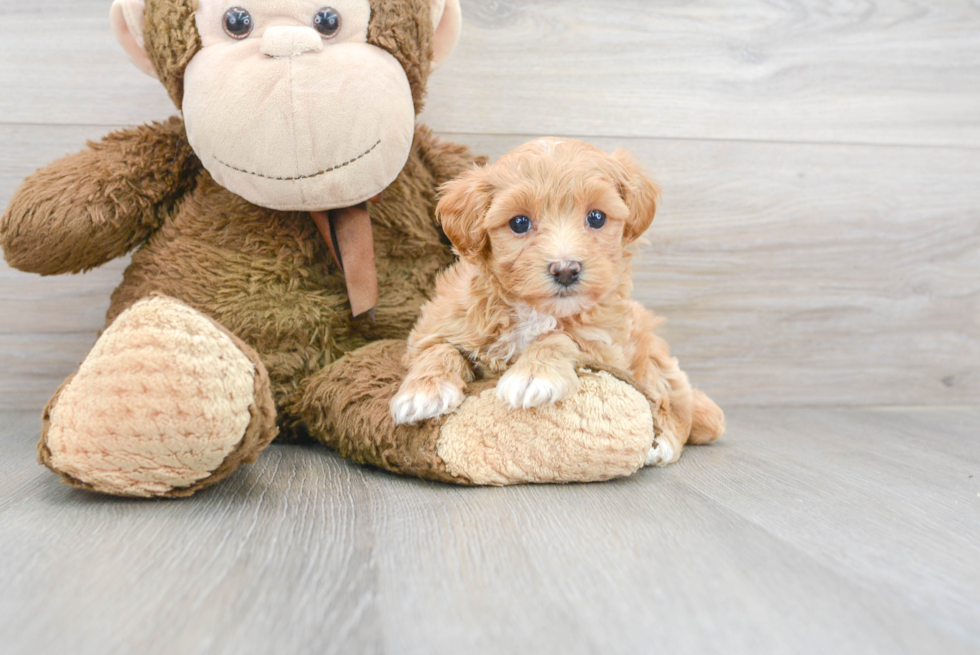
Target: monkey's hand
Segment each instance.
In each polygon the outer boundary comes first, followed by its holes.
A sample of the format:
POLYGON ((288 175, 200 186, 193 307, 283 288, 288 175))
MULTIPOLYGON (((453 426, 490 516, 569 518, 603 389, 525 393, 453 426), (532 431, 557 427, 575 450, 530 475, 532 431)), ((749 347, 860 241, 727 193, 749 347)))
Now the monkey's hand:
POLYGON ((0 222, 0 245, 9 264, 21 270, 48 275, 83 272, 121 256, 141 244, 159 226, 164 214, 189 188, 200 165, 187 141, 182 120, 175 117, 165 122, 114 132, 97 143, 89 143, 86 150, 59 160, 31 175, 16 193, 0 222))

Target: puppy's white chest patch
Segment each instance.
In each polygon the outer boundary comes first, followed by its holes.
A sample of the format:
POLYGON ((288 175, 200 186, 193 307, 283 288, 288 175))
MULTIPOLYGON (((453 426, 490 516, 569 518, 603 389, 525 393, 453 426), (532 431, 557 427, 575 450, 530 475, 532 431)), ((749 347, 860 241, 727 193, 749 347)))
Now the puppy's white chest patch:
POLYGON ((507 363, 524 352, 528 346, 540 337, 557 329, 557 319, 553 316, 539 312, 528 306, 519 306, 517 310, 517 319, 514 325, 502 335, 500 339, 488 350, 487 355, 489 359, 507 363))

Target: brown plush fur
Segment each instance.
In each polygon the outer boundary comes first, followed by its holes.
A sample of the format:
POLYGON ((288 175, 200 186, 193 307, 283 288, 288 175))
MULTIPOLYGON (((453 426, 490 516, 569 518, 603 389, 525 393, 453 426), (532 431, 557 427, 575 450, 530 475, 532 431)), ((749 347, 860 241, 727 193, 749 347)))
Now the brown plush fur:
POLYGON ((723 413, 703 395, 696 396, 665 342, 653 332, 660 319, 631 300, 631 245, 648 229, 656 213, 659 190, 626 153, 608 154, 578 141, 540 140, 518 149, 493 166, 475 170, 446 185, 438 210, 444 227, 464 259, 440 277, 435 298, 426 307, 409 340, 410 373, 391 407, 397 422, 412 422, 448 412, 463 403, 463 390, 477 372, 504 374, 497 388, 499 399, 515 409, 551 404, 574 395, 579 385, 577 370, 593 362, 628 370, 657 402, 661 445, 666 448, 662 464, 677 460, 694 427, 695 440, 714 440, 723 433, 723 413), (557 284, 551 268, 572 263, 581 272, 577 282, 567 287, 557 284), (525 234, 516 234, 509 225, 515 216, 529 217, 534 227, 525 234), (598 209, 607 219, 601 229, 588 226, 587 216, 598 209))
POLYGON ((381 297, 376 312, 377 322, 350 320, 345 281, 308 213, 277 212, 253 206, 217 185, 201 170, 195 190, 184 199, 179 208, 135 254, 121 286, 113 294, 108 321, 149 293, 162 293, 178 299, 214 318, 256 349, 269 371, 286 439, 294 436, 296 421, 291 406, 300 399, 306 379, 345 353, 381 338, 402 338, 407 335, 438 272, 451 263, 452 255, 442 242, 433 217, 434 191, 439 182, 425 162, 429 159, 455 158, 461 168, 473 161, 458 149, 440 145, 424 127, 419 129, 411 158, 399 179, 385 192, 384 202, 370 207, 374 227, 381 297))
MULTIPOLYGON (((324 442, 344 456, 361 463, 369 463, 396 473, 412 475, 439 481, 468 484, 467 478, 451 475, 436 451, 442 422, 432 421, 420 426, 393 426, 387 405, 404 378, 405 370, 402 364, 406 347, 404 340, 386 340, 370 344, 349 355, 310 379, 304 397, 295 409, 304 417, 311 432, 325 436, 324 442), (371 439, 358 438, 358 435, 373 435, 371 439)), ((482 391, 474 387, 473 392, 482 391)))
MULTIPOLYGON (((7 261, 14 267, 47 275, 88 270, 137 248, 123 281, 113 294, 106 325, 139 300, 154 294, 167 295, 201 312, 235 336, 265 367, 284 440, 308 435, 329 442, 335 436, 321 432, 321 423, 306 424, 297 412, 311 379, 342 355, 379 339, 405 339, 438 273, 451 263, 454 257, 434 217, 436 188, 478 161, 466 148, 436 140, 427 128, 418 126, 409 159, 398 179, 385 191, 382 203, 371 206, 381 293, 375 321, 351 321, 344 280, 310 215, 302 212, 278 212, 254 206, 214 183, 189 146, 181 119, 173 118, 165 122, 116 132, 80 153, 61 159, 26 179, 0 220, 0 241, 7 261)), ((420 109, 431 56, 431 17, 426 0, 374 0, 370 38, 396 56, 405 68, 420 109)), ((148 50, 169 93, 179 106, 182 98, 183 70, 201 44, 193 20, 194 0, 148 0, 145 36, 148 50)), ((251 450, 232 458, 206 481, 216 481, 256 455, 263 445, 246 438, 251 450)), ((311 412, 309 399, 301 406, 311 412)))
POLYGON ((107 324, 136 301, 154 293, 169 295, 208 315, 256 349, 268 369, 286 439, 295 437, 296 418, 291 407, 301 397, 306 379, 343 354, 378 339, 406 337, 438 273, 451 263, 453 257, 434 220, 435 188, 476 161, 464 148, 436 141, 426 127, 418 128, 411 158, 399 178, 385 193, 383 203, 370 206, 374 227, 381 294, 376 321, 350 321, 345 282, 309 214, 276 212, 254 206, 213 183, 186 145, 178 118, 165 123, 115 133, 83 153, 72 155, 34 174, 15 196, 0 225, 0 235, 8 262, 19 269, 51 275, 90 269, 121 255, 145 238, 112 299, 107 324), (188 187, 191 191, 181 199, 174 196, 188 187))
POLYGON ((368 42, 392 54, 403 67, 410 83, 417 113, 423 110, 428 78, 431 70, 433 33, 431 9, 429 0, 370 0, 372 13, 368 33, 368 42))
POLYGON ((161 82, 178 108, 183 105, 184 72, 193 57, 203 46, 197 29, 194 14, 197 9, 197 0, 147 0, 144 17, 145 31, 145 47, 161 82))
POLYGON ((15 195, 0 222, 0 237, 8 264, 18 269, 48 275, 83 272, 123 255, 144 242, 174 210, 177 202, 194 187, 200 166, 184 135, 183 124, 177 117, 168 121, 112 133, 98 143, 89 143, 88 149, 65 158, 30 175, 15 195))

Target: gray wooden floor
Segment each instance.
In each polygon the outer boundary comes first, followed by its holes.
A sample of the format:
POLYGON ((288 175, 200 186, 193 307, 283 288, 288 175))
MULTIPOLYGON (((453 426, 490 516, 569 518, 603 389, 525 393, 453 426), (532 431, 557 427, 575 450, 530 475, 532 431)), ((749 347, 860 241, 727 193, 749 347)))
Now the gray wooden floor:
POLYGON ((460 490, 359 468, 318 447, 276 446, 223 485, 188 501, 123 501, 66 488, 33 462, 33 438, 40 421, 32 411, 0 414, 0 562, 0 650, 5 653, 419 653, 979 653, 980 644, 980 408, 922 409, 745 409, 732 412, 730 437, 715 446, 692 449, 678 465, 609 484, 460 490))

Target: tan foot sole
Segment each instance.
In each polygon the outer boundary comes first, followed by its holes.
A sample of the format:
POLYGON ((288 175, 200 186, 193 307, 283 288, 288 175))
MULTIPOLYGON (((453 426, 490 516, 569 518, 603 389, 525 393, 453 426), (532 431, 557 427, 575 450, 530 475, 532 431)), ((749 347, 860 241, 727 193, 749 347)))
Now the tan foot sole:
POLYGON ((467 399, 456 413, 449 415, 441 429, 436 452, 451 473, 479 485, 507 485, 525 483, 559 483, 603 481, 633 474, 643 466, 654 439, 654 422, 650 401, 634 387, 606 372, 580 374, 580 391, 556 405, 527 410, 511 410, 498 400, 495 390, 489 389, 467 399))
POLYGON ((104 332, 76 375, 65 384, 49 405, 39 450, 42 461, 72 484, 108 494, 145 497, 189 494, 219 476, 224 478, 242 462, 251 460, 275 435, 274 414, 267 376, 250 349, 202 314, 170 298, 158 297, 141 301, 125 312, 104 332))

